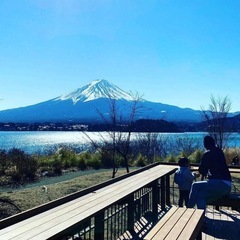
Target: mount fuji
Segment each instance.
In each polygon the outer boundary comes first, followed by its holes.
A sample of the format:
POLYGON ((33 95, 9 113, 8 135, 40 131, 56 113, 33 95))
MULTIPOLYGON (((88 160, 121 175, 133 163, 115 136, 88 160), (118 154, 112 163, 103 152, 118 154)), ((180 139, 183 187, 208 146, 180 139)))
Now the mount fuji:
POLYGON ((66 100, 70 99, 72 100, 74 104, 78 102, 79 101, 85 102, 98 99, 101 98, 108 98, 117 100, 124 99, 130 101, 134 100, 132 96, 129 94, 125 92, 118 87, 112 84, 110 84, 107 80, 101 79, 103 80, 95 80, 88 84, 68 94, 60 96, 55 99, 56 101, 61 100, 66 100))
MULTIPOLYGON (((121 117, 122 120, 127 119, 131 113, 132 107, 134 103, 134 99, 132 95, 124 91, 118 87, 110 83, 109 81, 101 79, 102 80, 95 80, 88 84, 70 93, 59 96, 50 100, 29 106, 5 110, 0 111, 0 122, 71 122, 93 123, 103 121, 102 116, 109 117, 110 105, 110 99, 114 99, 118 113, 121 117)), ((178 121, 197 122, 201 121, 201 111, 188 108, 181 108, 179 107, 161 103, 147 101, 147 100, 142 99, 138 101, 142 108, 135 114, 135 119, 163 119, 167 121, 180 122, 178 121)))

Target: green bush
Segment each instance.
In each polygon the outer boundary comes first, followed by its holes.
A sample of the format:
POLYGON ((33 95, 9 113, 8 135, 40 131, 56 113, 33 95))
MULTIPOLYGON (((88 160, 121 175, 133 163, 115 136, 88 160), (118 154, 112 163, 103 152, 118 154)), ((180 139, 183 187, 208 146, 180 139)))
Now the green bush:
POLYGON ((38 163, 37 159, 29 155, 27 155, 25 159, 24 158, 24 163, 25 161, 26 165, 23 172, 24 173, 27 180, 34 180, 36 177, 36 173, 38 169, 38 163))
POLYGON ((76 162, 77 158, 76 153, 71 149, 67 147, 63 147, 59 149, 56 153, 57 156, 61 161, 63 168, 68 169, 66 168, 75 167, 77 166, 77 160, 76 162))
POLYGON ((147 158, 140 154, 139 154, 135 162, 135 166, 139 167, 143 167, 147 165, 147 158))
POLYGON ((82 152, 79 154, 80 159, 81 158, 84 158, 86 161, 90 159, 91 159, 92 155, 90 152, 86 151, 82 152))
POLYGON ((55 158, 52 163, 52 168, 55 175, 62 175, 62 170, 63 168, 61 160, 57 158, 55 158))
POLYGON ((178 162, 179 157, 175 156, 174 157, 171 153, 168 157, 167 155, 166 162, 169 162, 172 163, 170 162, 174 163, 178 162))
POLYGON ((50 161, 50 157, 48 156, 42 155, 44 156, 38 156, 38 163, 40 168, 49 168, 51 166, 50 161))
POLYGON ((97 170, 101 168, 101 162, 99 158, 98 157, 94 157, 94 156, 86 162, 86 165, 90 168, 97 170))
POLYGON ((113 154, 109 150, 102 148, 101 151, 101 161, 103 168, 112 168, 114 164, 113 159, 113 154))
POLYGON ((24 161, 25 157, 25 155, 24 151, 21 150, 16 148, 13 148, 8 151, 8 158, 10 162, 11 168, 11 172, 17 174, 22 174, 22 171, 23 169, 26 165, 24 161))
POLYGON ((163 157, 159 156, 155 156, 154 158, 154 162, 164 162, 165 159, 163 157))
POLYGON ((21 184, 28 181, 33 181, 36 177, 36 173, 38 169, 38 162, 36 158, 35 157, 25 153, 22 150, 15 148, 8 150, 7 156, 8 160, 10 163, 10 168, 9 173, 12 178, 12 181, 16 184, 21 184))
POLYGON ((200 163, 203 155, 203 151, 199 149, 196 150, 196 151, 192 153, 189 157, 190 163, 200 163))
POLYGON ((79 158, 77 162, 77 167, 81 170, 86 170, 87 167, 86 162, 84 158, 79 158))

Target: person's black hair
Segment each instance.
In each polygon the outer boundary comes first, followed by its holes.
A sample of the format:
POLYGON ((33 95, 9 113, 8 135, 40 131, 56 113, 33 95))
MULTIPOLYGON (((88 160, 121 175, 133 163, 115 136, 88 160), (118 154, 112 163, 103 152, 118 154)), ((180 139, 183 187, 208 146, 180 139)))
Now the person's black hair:
POLYGON ((214 141, 213 137, 209 136, 205 136, 204 139, 204 147, 208 150, 214 147, 215 147, 215 139, 214 141))
POLYGON ((188 158, 184 157, 181 157, 178 162, 178 164, 180 167, 184 167, 188 165, 189 163, 189 162, 188 158))

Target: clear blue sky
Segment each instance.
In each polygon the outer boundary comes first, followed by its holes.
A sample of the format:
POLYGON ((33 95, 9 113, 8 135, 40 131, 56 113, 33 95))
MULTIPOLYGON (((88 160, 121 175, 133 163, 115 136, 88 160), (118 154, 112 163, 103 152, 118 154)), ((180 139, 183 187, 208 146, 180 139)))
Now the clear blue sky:
POLYGON ((106 79, 126 91, 137 92, 147 100, 196 109, 203 107, 207 108, 210 101, 210 95, 222 97, 228 96, 232 102, 232 111, 240 111, 240 0, 235 0, 0 0, 0 79, 1 83, 0 94, 0 110, 30 105, 51 99, 58 96, 72 91, 96 79, 106 79))

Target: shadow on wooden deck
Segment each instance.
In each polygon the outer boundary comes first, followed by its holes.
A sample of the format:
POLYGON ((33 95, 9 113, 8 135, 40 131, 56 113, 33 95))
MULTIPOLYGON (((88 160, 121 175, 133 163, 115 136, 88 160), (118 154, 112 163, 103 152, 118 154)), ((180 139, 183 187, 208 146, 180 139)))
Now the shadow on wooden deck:
MULTIPOLYGON (((219 240, 223 239, 226 240, 240 240, 240 213, 236 211, 225 208, 218 211, 217 210, 208 208, 206 212, 206 216, 202 234, 202 240, 219 240)), ((135 239, 142 239, 146 232, 147 232, 151 229, 152 225, 146 218, 140 218, 142 219, 135 224, 135 234, 132 234, 129 232, 125 232, 122 236, 118 238, 118 240, 135 239), (136 238, 132 235, 137 235, 140 236, 136 238)))
POLYGON ((219 239, 238 240, 240 239, 240 213, 234 210, 222 209, 218 211, 214 209, 207 209, 206 214, 205 223, 204 223, 202 239, 205 240, 219 239))

